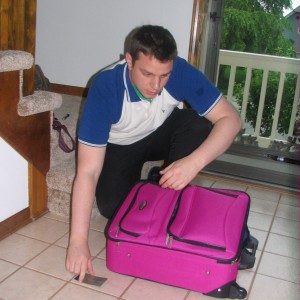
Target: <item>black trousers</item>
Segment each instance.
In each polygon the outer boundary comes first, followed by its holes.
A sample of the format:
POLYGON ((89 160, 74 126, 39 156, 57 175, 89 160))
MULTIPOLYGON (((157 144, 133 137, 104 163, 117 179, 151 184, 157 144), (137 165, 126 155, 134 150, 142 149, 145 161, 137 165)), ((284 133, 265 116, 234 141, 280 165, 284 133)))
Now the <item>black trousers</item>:
POLYGON ((110 218, 129 192, 130 188, 141 178, 141 173, 144 163, 148 161, 152 161, 163 160, 165 167, 175 161, 188 155, 202 143, 211 131, 212 125, 208 120, 199 116, 193 109, 180 109, 176 108, 163 124, 155 131, 148 136, 139 141, 129 145, 119 145, 108 143, 103 167, 96 190, 96 198, 98 209, 103 216, 110 218))

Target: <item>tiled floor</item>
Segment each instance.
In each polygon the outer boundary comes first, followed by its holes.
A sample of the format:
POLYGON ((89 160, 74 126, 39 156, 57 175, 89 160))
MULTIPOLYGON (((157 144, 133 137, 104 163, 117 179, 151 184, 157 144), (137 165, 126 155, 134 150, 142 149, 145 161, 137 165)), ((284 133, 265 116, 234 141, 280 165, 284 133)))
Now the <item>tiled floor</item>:
MULTIPOLYGON (((79 284, 74 280, 72 275, 65 270, 64 265, 69 229, 68 219, 48 213, 48 214, 18 231, 0 242, 0 299, 24 300, 29 299, 84 299, 111 300, 115 299, 134 300, 189 300, 212 299, 199 293, 113 273, 105 267, 105 238, 103 233, 106 223, 105 218, 97 217, 92 220, 90 228, 90 246, 96 275, 109 279, 100 287, 79 284)), ((251 210, 248 223, 252 234, 259 239, 259 248, 255 267, 249 271, 239 271, 237 282, 248 290, 248 300, 298 300, 300 293, 300 269, 299 250, 300 228, 300 200, 295 196, 264 189, 221 181, 217 182, 206 179, 199 179, 198 184, 209 186, 225 188, 232 188, 246 191, 252 198, 251 210)))

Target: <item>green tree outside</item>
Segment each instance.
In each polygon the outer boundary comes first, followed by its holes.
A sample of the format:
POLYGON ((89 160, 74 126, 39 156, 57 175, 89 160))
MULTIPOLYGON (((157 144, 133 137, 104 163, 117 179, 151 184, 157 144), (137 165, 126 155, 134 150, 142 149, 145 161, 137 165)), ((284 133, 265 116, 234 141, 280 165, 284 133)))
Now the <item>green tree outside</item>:
MULTIPOLYGON (((284 31, 290 29, 289 24, 283 15, 283 10, 287 8, 291 8, 292 1, 288 0, 225 0, 224 5, 224 20, 221 41, 221 49, 289 57, 295 57, 294 43, 284 36, 284 31)), ((275 109, 276 100, 280 74, 271 71, 269 77, 262 123, 260 134, 266 137, 270 136, 273 116, 275 109)), ((288 131, 294 97, 296 76, 288 73, 286 77, 278 128, 279 134, 286 134, 288 131)), ((262 71, 258 70, 253 70, 252 74, 249 101, 246 114, 246 121, 253 127, 255 127, 256 118, 259 102, 261 83, 262 85, 262 71)), ((242 105, 243 91, 246 74, 246 70, 242 68, 238 68, 236 74, 234 92, 238 105, 242 105)), ((218 82, 219 87, 226 95, 228 82, 228 78, 230 71, 229 66, 221 66, 218 82)))

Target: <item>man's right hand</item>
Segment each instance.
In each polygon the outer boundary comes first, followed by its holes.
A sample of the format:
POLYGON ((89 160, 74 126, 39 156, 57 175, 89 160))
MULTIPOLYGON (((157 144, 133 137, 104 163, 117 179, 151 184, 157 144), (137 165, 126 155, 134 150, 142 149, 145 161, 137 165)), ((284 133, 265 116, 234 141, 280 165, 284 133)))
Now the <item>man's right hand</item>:
POLYGON ((89 226, 93 203, 95 199, 95 191, 99 176, 101 172, 104 160, 106 148, 104 147, 92 147, 78 142, 78 155, 76 176, 74 181, 72 193, 72 205, 71 232, 69 245, 66 260, 66 269, 71 272, 79 276, 79 282, 82 282, 86 273, 94 275, 92 264, 90 251, 88 245, 89 226))
POLYGON ((87 271, 90 275, 94 275, 94 274, 91 257, 89 248, 87 242, 70 242, 67 252, 66 263, 66 270, 77 275, 79 275, 79 282, 82 282, 87 271))

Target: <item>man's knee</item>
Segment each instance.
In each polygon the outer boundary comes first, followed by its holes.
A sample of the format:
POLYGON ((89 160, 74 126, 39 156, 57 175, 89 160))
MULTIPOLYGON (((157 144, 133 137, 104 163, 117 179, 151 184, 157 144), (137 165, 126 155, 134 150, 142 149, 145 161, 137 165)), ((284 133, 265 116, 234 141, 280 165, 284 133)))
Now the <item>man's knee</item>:
POLYGON ((124 201, 132 186, 137 180, 129 181, 125 178, 118 179, 112 178, 109 180, 101 180, 104 179, 100 176, 96 190, 96 201, 98 209, 101 215, 109 219, 113 216, 115 212, 121 204, 124 201))
POLYGON ((204 139, 205 140, 210 133, 212 129, 212 124, 210 121, 203 117, 200 117, 198 116, 197 120, 194 121, 192 125, 190 130, 197 136, 200 137, 202 143, 204 139))
POLYGON ((182 116, 177 120, 181 122, 177 129, 173 132, 171 140, 170 151, 165 163, 167 165, 192 153, 195 149, 199 147, 207 137, 211 131, 212 125, 210 121, 203 117, 200 117, 195 111, 191 110, 181 111, 182 116))
POLYGON ((96 201, 98 209, 101 215, 109 219, 112 217, 118 206, 121 199, 115 199, 117 198, 112 199, 111 194, 110 198, 108 195, 105 195, 99 191, 97 191, 96 194, 96 201))

